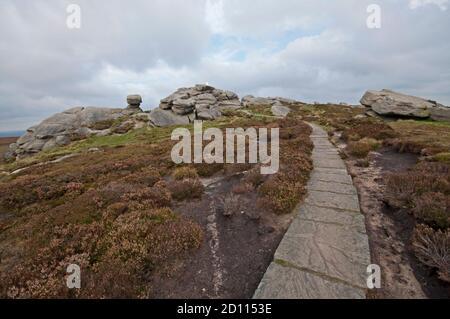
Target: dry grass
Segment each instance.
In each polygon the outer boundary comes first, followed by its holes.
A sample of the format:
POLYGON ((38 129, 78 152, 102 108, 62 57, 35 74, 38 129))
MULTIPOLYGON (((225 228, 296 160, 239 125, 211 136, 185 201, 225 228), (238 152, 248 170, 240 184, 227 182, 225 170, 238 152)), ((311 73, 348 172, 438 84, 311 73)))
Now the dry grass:
POLYGON ((433 155, 450 151, 450 124, 446 122, 438 122, 418 121, 409 120, 405 121, 398 121, 389 124, 397 133, 399 137, 389 142, 389 144, 395 147, 399 152, 408 152, 426 155, 433 155))
POLYGON ((355 108, 348 106, 332 104, 318 104, 314 105, 304 104, 298 104, 290 107, 293 109, 293 115, 302 116, 304 120, 322 125, 324 127, 329 131, 343 131, 362 121, 375 121, 375 119, 355 119, 356 116, 364 114, 365 110, 364 108, 355 108))
POLYGON ((358 141, 364 138, 369 138, 382 141, 389 138, 393 138, 397 136, 397 134, 391 127, 384 123, 374 123, 368 120, 366 121, 360 121, 359 123, 352 127, 342 132, 342 138, 346 141, 358 141))
POLYGON ((173 174, 172 172, 172 177, 176 180, 181 181, 179 180, 190 179, 194 179, 198 178, 198 174, 196 169, 192 167, 184 166, 186 167, 180 167, 174 170, 173 174))
POLYGON ((416 255, 421 262, 430 267, 437 269, 440 278, 446 281, 450 281, 450 240, 449 236, 450 232, 450 165, 437 162, 421 162, 410 171, 402 173, 397 173, 391 174, 388 178, 385 193, 385 199, 388 204, 396 208, 402 208, 406 211, 411 213, 418 225, 413 236, 413 245, 416 255))
POLYGON ((364 138, 360 140, 353 142, 349 142, 349 143, 346 149, 349 154, 358 158, 365 158, 371 151, 375 151, 376 150, 381 146, 380 142, 374 139, 370 138, 364 138))
POLYGON ((446 229, 450 227, 450 196, 439 192, 428 192, 423 194, 418 197, 413 199, 413 213, 418 221, 423 222, 436 228, 446 229))
POLYGON ((398 208, 413 207, 414 200, 423 194, 430 192, 437 192, 445 194, 446 196, 450 195, 450 174, 448 173, 433 171, 432 164, 434 163, 427 163, 425 168, 425 163, 408 172, 396 173, 390 174, 387 178, 387 183, 384 197, 387 203, 393 207, 398 208))
MULTIPOLYGON (((292 119, 286 119, 279 122, 281 131, 288 131, 290 134, 280 134, 284 138, 280 140, 280 171, 262 184, 259 190, 263 197, 259 201, 259 206, 268 208, 277 214, 285 214, 290 213, 304 196, 306 192, 305 186, 309 178, 309 174, 313 167, 312 162, 310 157, 313 147, 312 143, 309 137, 311 130, 309 126, 298 120, 292 119)), ((249 181, 254 184, 259 181, 253 175, 249 181)))
POLYGON ((450 230, 442 231, 436 231, 431 228, 424 225, 417 225, 413 238, 413 245, 417 258, 424 264, 432 268, 437 269, 439 277, 442 281, 450 282, 450 230))
POLYGON ((179 181, 173 181, 168 184, 168 187, 174 200, 181 201, 189 199, 200 199, 202 196, 204 191, 204 187, 199 179, 186 179, 179 181))

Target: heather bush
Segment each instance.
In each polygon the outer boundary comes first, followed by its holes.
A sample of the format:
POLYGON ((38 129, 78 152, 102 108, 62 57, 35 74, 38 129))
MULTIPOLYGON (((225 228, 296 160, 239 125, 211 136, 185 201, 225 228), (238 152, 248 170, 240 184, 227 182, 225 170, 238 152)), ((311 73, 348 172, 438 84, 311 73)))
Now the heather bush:
POLYGON ((55 227, 42 233, 40 237, 48 238, 48 243, 37 249, 35 253, 18 262, 7 272, 0 273, 0 297, 15 298, 128 298, 148 297, 151 292, 148 276, 153 272, 170 273, 176 259, 181 257, 184 252, 198 248, 202 240, 202 231, 198 225, 177 215, 167 208, 120 214, 114 221, 106 223, 101 221, 86 225, 78 225, 72 224, 55 227), (74 291, 67 288, 65 283, 66 267, 73 263, 79 265, 83 271, 82 284, 83 289, 74 291))
POLYGON ((369 138, 377 140, 383 140, 396 137, 397 135, 395 131, 388 125, 383 123, 369 123, 363 122, 365 123, 359 123, 353 127, 348 129, 344 130, 342 134, 342 138, 346 141, 356 141, 363 138, 369 138))
POLYGON ((204 189, 203 185, 199 179, 188 179, 180 181, 173 181, 168 184, 168 187, 174 200, 181 201, 188 199, 198 199, 202 197, 204 189))
POLYGON ((418 225, 415 230, 413 237, 413 248, 418 259, 424 264, 437 270, 440 279, 447 282, 450 282, 450 230, 448 229, 444 231, 438 230, 437 231, 425 225, 418 225))
POLYGON ((123 178, 123 181, 127 183, 136 184, 140 184, 145 186, 150 187, 154 186, 157 182, 161 180, 161 175, 157 168, 153 167, 145 167, 134 173, 130 174, 123 178))
POLYGON ((393 207, 413 207, 413 201, 425 193, 441 193, 447 196, 450 196, 450 166, 441 163, 433 162, 421 162, 410 171, 398 173, 392 173, 387 176, 386 181, 385 199, 387 203, 393 207))
POLYGON ((430 226, 437 227, 445 229, 450 227, 450 197, 438 192, 428 192, 421 195, 413 200, 413 206, 414 204, 413 212, 414 216, 420 221, 425 223, 430 226))
POLYGON ((198 175, 196 169, 192 167, 186 166, 184 167, 180 167, 174 170, 174 171, 172 174, 172 176, 175 180, 194 179, 198 178, 198 175))
POLYGON ((224 166, 224 164, 219 163, 209 164, 203 163, 201 164, 195 164, 194 166, 197 172, 200 177, 210 177, 223 170, 224 166))
MULTIPOLYGON (((306 193, 305 186, 309 177, 309 174, 313 167, 310 157, 313 147, 313 145, 309 137, 311 130, 309 126, 295 119, 286 119, 281 122, 281 131, 292 128, 288 136, 284 139, 280 141, 280 171, 276 174, 267 178, 259 188, 259 193, 262 197, 258 199, 258 205, 262 208, 268 209, 278 215, 291 213, 294 208, 306 193)), ((250 182, 256 187, 255 182, 252 182, 250 176, 256 181, 261 182, 255 172, 250 172, 251 175, 245 177, 245 180, 250 182)))
POLYGON ((165 182, 161 181, 150 187, 144 187, 136 189, 130 192, 124 194, 120 197, 120 201, 124 202, 128 202, 131 209, 136 209, 140 210, 145 209, 149 209, 166 207, 170 206, 171 202, 171 194, 165 182))
POLYGON ((271 178, 262 185, 259 192, 264 196, 259 201, 259 206, 267 208, 279 215, 291 213, 306 191, 303 183, 299 182, 297 183, 286 180, 286 175, 280 174, 271 178))
POLYGON ((370 152, 375 150, 379 148, 380 147, 380 143, 378 141, 371 138, 364 138, 364 139, 354 142, 349 142, 348 147, 347 145, 347 150, 351 155, 356 157, 358 158, 362 158, 367 157, 367 156, 370 152))

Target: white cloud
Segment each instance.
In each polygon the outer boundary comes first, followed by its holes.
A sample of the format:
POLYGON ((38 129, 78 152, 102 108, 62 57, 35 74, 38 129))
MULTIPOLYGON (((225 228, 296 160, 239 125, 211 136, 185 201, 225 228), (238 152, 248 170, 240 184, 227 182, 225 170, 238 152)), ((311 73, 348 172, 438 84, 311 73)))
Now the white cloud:
POLYGON ((225 25, 224 8, 223 10, 224 5, 223 0, 206 0, 205 11, 205 17, 206 21, 209 25, 213 33, 223 33, 226 27, 225 25))
POLYGON ((410 1, 409 5, 411 9, 416 9, 423 6, 430 5, 435 5, 437 6, 443 11, 447 10, 447 5, 449 1, 450 0, 410 0, 410 1))
MULTIPOLYGON (((344 0, 340 1, 318 0, 280 0, 276 2, 269 0, 218 0, 134 0, 132 4, 117 0, 78 1, 82 10, 82 29, 70 32, 65 26, 67 0, 56 2, 38 2, 3 0, 0 4, 0 130, 25 128, 53 113, 75 105, 124 106, 126 94, 137 93, 143 95, 145 109, 158 106, 158 101, 179 87, 207 82, 218 87, 233 90, 240 94, 282 95, 308 101, 344 101, 356 103, 366 89, 390 88, 437 100, 450 105, 450 60, 447 55, 450 50, 450 10, 408 10, 409 1, 379 0, 383 13, 383 27, 377 31, 366 28, 367 6, 373 0, 344 0)), ((442 7, 445 2, 436 2, 442 7)))

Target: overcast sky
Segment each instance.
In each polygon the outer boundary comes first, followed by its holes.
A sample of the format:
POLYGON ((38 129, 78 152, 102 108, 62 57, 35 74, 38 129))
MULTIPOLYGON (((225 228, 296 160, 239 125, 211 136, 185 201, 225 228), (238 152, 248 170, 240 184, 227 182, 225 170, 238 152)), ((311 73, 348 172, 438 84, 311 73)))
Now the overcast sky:
POLYGON ((54 113, 75 106, 105 106, 124 107, 126 96, 133 93, 141 94, 144 100, 143 109, 158 107, 158 101, 179 87, 208 82, 215 87, 232 90, 241 95, 252 94, 260 96, 284 96, 306 101, 358 103, 365 90, 388 88, 437 100, 450 106, 450 4, 448 0, 152 0, 82 0, 58 1, 0 0, 0 131, 25 129, 54 113), (66 24, 68 14, 65 9, 73 2, 81 7, 81 29, 69 29, 66 24), (366 24, 368 5, 374 3, 381 6, 381 29, 369 29, 366 24))

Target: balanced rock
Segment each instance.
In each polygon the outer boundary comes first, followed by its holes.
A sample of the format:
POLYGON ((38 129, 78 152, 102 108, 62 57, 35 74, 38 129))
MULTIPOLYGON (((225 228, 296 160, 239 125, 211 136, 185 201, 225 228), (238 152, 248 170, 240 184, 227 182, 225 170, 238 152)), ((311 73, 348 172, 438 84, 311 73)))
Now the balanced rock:
POLYGON ((386 116, 391 116, 408 117, 422 119, 431 118, 434 113, 434 117, 443 119, 447 118, 450 121, 450 110, 434 101, 428 100, 418 97, 411 96, 385 89, 381 91, 367 91, 361 100, 361 104, 367 107, 379 115, 386 116))
POLYGON ((140 111, 140 106, 142 102, 142 97, 139 95, 130 95, 127 97, 128 109, 139 109, 140 111))

